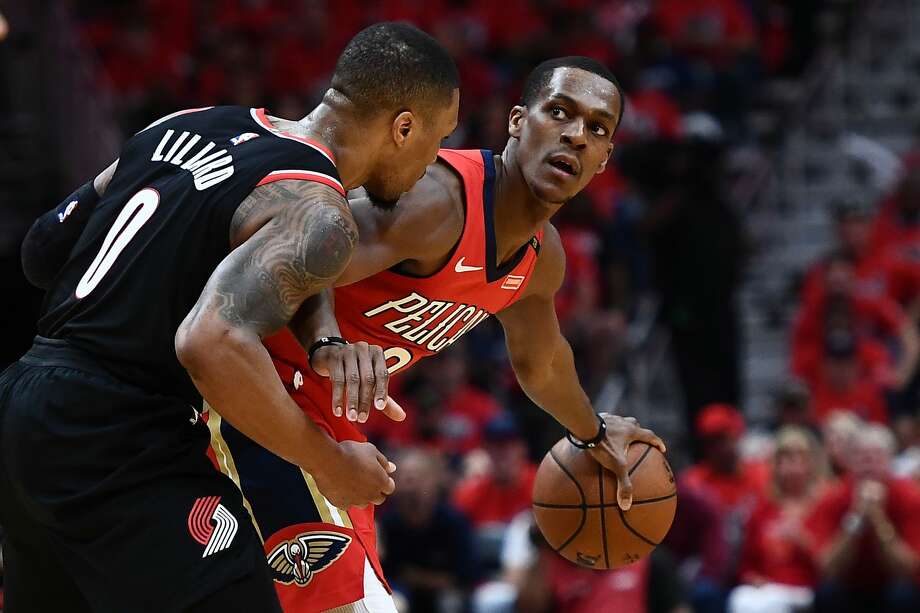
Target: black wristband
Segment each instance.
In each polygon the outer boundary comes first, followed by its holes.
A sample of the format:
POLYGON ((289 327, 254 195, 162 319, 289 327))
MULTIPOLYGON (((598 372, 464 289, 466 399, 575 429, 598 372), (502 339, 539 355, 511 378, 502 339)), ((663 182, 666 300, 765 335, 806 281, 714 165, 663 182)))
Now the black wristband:
POLYGON ((566 437, 572 445, 580 449, 590 449, 595 447, 605 438, 607 427, 606 422, 601 415, 597 415, 599 422, 599 427, 597 435, 591 439, 583 441, 576 438, 570 431, 566 430, 566 437))
POLYGON ((347 345, 348 341, 346 339, 339 337, 332 336, 328 337, 322 337, 310 346, 308 353, 308 362, 312 363, 312 358, 315 352, 322 347, 332 345, 347 345))

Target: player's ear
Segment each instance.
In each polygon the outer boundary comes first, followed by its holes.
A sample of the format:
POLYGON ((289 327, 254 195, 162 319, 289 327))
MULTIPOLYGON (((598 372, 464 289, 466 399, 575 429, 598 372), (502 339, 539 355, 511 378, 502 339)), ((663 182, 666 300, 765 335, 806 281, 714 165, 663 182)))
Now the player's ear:
POLYGON ((391 125, 392 136, 393 140, 397 147, 401 147, 405 146, 413 131, 416 127, 416 121, 412 111, 401 111, 394 119, 391 125))
POLYGON ((614 144, 612 141, 608 146, 606 156, 601 164, 595 174, 600 174, 604 172, 607 164, 614 148, 614 144))
POLYGON ((515 105, 511 110, 509 115, 508 132, 510 137, 519 138, 522 130, 522 123, 527 111, 526 107, 521 105, 515 105))

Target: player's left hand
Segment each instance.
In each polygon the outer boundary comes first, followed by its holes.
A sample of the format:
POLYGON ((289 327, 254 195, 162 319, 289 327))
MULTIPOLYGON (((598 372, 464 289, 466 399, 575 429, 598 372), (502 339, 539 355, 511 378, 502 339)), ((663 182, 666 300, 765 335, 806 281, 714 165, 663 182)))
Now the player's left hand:
POLYGON ((599 463, 616 475, 618 481, 617 496, 618 506, 625 511, 631 508, 632 501, 633 487, 630 479, 627 452, 629 445, 633 442, 643 442, 658 448, 662 453, 666 453, 666 447, 663 441, 650 430, 640 427, 636 419, 632 417, 623 417, 606 413, 601 413, 607 425, 605 438, 595 447, 588 450, 599 463))
POLYGON ((368 420, 372 406, 381 411, 393 421, 403 421, 407 415, 400 405, 387 394, 387 388, 389 375, 381 347, 361 341, 352 344, 342 345, 327 345, 315 350, 311 360, 311 364, 315 372, 332 380, 332 412, 337 417, 345 416, 349 421, 364 423, 368 420))

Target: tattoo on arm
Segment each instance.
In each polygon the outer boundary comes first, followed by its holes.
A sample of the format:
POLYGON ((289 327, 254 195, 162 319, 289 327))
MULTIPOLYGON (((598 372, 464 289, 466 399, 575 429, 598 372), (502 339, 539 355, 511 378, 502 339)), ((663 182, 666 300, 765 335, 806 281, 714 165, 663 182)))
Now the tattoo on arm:
POLYGON ((208 284, 199 303, 216 310, 220 317, 233 326, 250 328, 262 336, 272 333, 286 324, 304 300, 331 285, 347 265, 358 239, 357 227, 343 197, 329 187, 316 183, 282 181, 257 188, 239 207, 232 223, 234 236, 243 231, 246 225, 262 225, 223 261, 208 284))

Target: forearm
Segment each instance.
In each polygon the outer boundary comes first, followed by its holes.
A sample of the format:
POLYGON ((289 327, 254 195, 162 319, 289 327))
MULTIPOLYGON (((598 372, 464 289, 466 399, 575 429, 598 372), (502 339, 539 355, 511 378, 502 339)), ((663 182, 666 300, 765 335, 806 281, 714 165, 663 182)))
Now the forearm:
POLYGON ((328 337, 341 336, 340 328, 335 317, 334 292, 333 288, 329 288, 307 299, 301 306, 288 326, 304 349, 309 349, 312 344, 322 337, 328 337))
POLYGON ((558 334, 546 362, 539 364, 530 363, 526 366, 520 363, 513 365, 520 385, 529 398, 542 409, 551 415, 575 436, 583 440, 588 440, 596 436, 598 429, 598 420, 590 401, 579 383, 572 350, 565 338, 558 334))
POLYGON ((204 398, 225 419, 250 439, 286 460, 295 464, 310 472, 319 464, 334 461, 335 443, 307 417, 290 397, 280 380, 269 356, 257 335, 238 329, 210 330, 198 328, 194 333, 181 332, 177 337, 177 353, 204 398))

